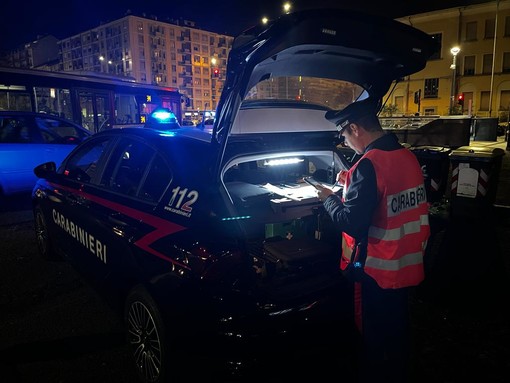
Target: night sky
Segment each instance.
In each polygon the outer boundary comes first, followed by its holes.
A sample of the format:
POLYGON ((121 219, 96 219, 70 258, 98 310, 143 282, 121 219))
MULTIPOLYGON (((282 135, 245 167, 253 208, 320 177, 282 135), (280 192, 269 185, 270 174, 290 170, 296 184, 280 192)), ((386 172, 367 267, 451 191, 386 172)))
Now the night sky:
MULTIPOLYGON (((283 1, 277 0, 236 0, 211 0, 207 1, 187 0, 70 0, 64 1, 60 0, 30 1, 24 3, 19 0, 2 0, 0 6, 0 13, 2 17, 0 24, 0 50, 15 48, 40 36, 51 34, 60 39, 73 35, 124 16, 129 11, 137 16, 144 13, 148 16, 153 15, 164 21, 169 18, 195 21, 197 26, 202 29, 234 36, 260 21, 263 15, 274 19, 281 13, 283 1)), ((395 18, 415 13, 484 2, 480 0, 467 0, 461 1, 449 0, 372 0, 297 0, 292 2, 294 10, 317 8, 341 8, 358 9, 395 18)))

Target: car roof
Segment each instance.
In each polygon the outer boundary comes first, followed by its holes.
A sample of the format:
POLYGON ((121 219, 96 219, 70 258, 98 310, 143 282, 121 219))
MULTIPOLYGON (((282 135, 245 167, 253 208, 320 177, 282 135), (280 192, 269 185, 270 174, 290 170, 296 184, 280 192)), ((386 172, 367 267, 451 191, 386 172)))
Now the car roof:
POLYGON ((25 111, 21 111, 13 110, 15 111, 4 110, 0 110, 0 115, 14 115, 19 116, 23 115, 30 116, 47 117, 52 118, 69 121, 69 120, 53 114, 44 113, 40 112, 25 111))
POLYGON ((16 111, 0 110, 0 116, 27 116, 32 117, 49 118, 57 120, 64 121, 67 123, 72 125, 81 130, 86 134, 92 134, 89 130, 78 124, 72 121, 62 117, 56 115, 38 112, 26 111, 16 111))
POLYGON ((105 130, 94 134, 95 137, 108 136, 135 136, 147 140, 156 146, 163 145, 163 146, 173 142, 178 142, 180 143, 184 141, 192 143, 194 142, 198 145, 205 146, 211 141, 211 135, 193 127, 183 127, 173 130, 160 130, 152 128, 136 127, 127 127, 125 128, 121 128, 105 130))

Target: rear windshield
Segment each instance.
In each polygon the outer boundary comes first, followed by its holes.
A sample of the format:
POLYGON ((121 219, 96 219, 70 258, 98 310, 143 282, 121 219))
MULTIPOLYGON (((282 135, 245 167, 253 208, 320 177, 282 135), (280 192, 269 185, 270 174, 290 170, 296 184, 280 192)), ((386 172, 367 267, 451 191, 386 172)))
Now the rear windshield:
POLYGON ((248 93, 246 100, 289 100, 318 105, 337 110, 341 110, 356 100, 363 93, 364 89, 358 85, 347 81, 310 77, 297 76, 293 77, 276 77, 261 81, 252 88, 248 93))

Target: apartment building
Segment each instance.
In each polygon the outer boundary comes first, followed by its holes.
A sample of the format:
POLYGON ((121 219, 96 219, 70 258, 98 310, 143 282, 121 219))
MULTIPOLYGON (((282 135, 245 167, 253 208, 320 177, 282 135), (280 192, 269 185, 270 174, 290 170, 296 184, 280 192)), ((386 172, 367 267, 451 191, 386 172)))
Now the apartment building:
POLYGON ((411 114, 418 113, 428 115, 468 114, 479 117, 494 117, 507 118, 510 107, 510 0, 503 0, 412 15, 400 18, 398 21, 411 25, 431 35, 438 41, 440 49, 429 61, 425 69, 403 79, 389 96, 387 103, 396 106, 397 114, 411 114))
POLYGON ((57 63, 58 57, 58 39, 50 34, 45 36, 39 36, 36 40, 27 43, 13 50, 6 55, 0 58, 0 65, 17 68, 48 68, 57 63))
POLYGON ((233 37, 203 30, 196 28, 194 23, 188 21, 171 23, 129 15, 124 17, 59 41, 59 71, 98 72, 114 75, 133 77, 137 82, 178 88, 184 96, 185 103, 183 109, 203 111, 215 109, 220 97, 226 72, 227 59, 232 45, 233 37))

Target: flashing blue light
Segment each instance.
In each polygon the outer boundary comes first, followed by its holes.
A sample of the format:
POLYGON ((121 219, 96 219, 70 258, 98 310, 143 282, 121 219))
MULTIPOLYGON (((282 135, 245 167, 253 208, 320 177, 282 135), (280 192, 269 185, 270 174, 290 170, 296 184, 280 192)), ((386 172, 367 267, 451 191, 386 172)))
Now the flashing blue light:
POLYGON ((175 115, 171 112, 167 110, 157 110, 152 113, 152 117, 159 121, 160 122, 164 123, 165 122, 171 122, 176 120, 176 119, 175 115))
POLYGON ((361 268, 362 266, 361 262, 354 262, 353 266, 356 268, 361 268))

